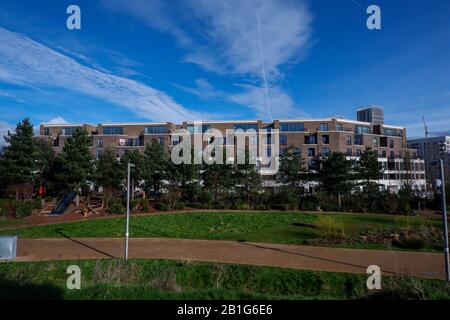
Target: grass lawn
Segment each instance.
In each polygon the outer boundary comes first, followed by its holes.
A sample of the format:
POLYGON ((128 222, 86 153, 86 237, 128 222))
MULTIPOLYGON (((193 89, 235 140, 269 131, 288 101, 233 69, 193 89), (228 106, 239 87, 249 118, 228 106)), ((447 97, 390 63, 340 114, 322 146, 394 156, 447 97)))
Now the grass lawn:
POLYGON ((157 260, 131 260, 127 262, 120 260, 82 260, 72 261, 21 262, 0 263, 0 299, 354 299, 363 298, 406 299, 450 299, 449 286, 443 281, 398 277, 382 277, 382 290, 369 292, 366 288, 366 275, 310 271, 226 264, 198 263, 157 260), (75 264, 81 268, 82 279, 80 290, 67 290, 66 285, 67 278, 66 267, 75 264))
MULTIPOLYGON (((189 212, 163 215, 147 216, 132 216, 130 222, 130 237, 161 237, 194 239, 241 240, 256 242, 295 244, 305 243, 318 237, 320 232, 315 224, 320 216, 330 216, 343 225, 346 237, 354 236, 364 231, 377 230, 398 230, 404 228, 413 228, 424 224, 440 226, 439 221, 415 217, 401 217, 381 215, 372 215, 309 213, 275 212, 189 212)), ((17 235, 23 238, 61 237, 63 234, 70 237, 123 237, 125 218, 121 218, 100 219, 12 229, 0 231, 0 235, 17 235)), ((384 249, 386 245, 380 244, 363 244, 355 243, 349 244, 343 243, 338 246, 363 248, 384 249)), ((433 248, 424 248, 428 251, 433 248)))

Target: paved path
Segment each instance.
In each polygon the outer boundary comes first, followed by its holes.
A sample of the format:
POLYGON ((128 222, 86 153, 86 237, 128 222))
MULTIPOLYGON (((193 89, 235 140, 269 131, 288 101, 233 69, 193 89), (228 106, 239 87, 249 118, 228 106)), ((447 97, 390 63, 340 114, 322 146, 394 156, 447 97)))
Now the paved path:
MULTIPOLYGON (((216 262, 256 265, 312 270, 359 273, 365 273, 368 265, 379 265, 383 274, 390 274, 399 273, 426 278, 444 278, 444 271, 443 255, 436 253, 429 253, 371 250, 350 249, 274 244, 227 241, 175 239, 163 238, 131 238, 129 246, 129 258, 186 260, 216 262)), ((124 240, 116 238, 49 238, 45 239, 18 239, 18 261, 69 259, 93 259, 123 257, 124 240)))

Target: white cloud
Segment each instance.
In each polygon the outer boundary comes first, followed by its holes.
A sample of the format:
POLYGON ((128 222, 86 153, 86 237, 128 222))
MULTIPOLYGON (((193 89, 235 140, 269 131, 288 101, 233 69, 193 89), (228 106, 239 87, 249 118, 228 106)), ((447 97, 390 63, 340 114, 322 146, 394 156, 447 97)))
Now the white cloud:
POLYGON ((15 127, 14 126, 3 121, 0 121, 0 147, 6 144, 4 138, 4 136, 6 136, 8 132, 9 131, 13 132, 15 127))
POLYGON ((254 111, 257 117, 262 119, 268 116, 279 119, 286 119, 294 117, 301 117, 306 115, 295 103, 288 93, 276 86, 271 87, 270 98, 272 105, 277 106, 271 110, 267 110, 266 98, 266 93, 264 87, 246 84, 235 84, 235 86, 241 89, 240 92, 234 93, 230 93, 216 89, 211 83, 204 79, 195 79, 196 87, 187 87, 176 84, 175 86, 204 100, 213 101, 220 98, 226 101, 248 107, 254 111))
POLYGON ((82 65, 71 58, 55 51, 23 35, 11 32, 0 27, 0 80, 7 82, 21 85, 54 88, 62 88, 75 91, 79 93, 101 99, 108 102, 125 107, 144 118, 156 121, 177 121, 200 118, 203 116, 189 112, 186 108, 176 103, 173 99, 163 92, 133 80, 120 77, 92 68, 82 65))
POLYGON ((45 123, 48 124, 68 124, 68 122, 63 118, 59 116, 57 117, 52 119, 45 123))
MULTIPOLYGON (((201 0, 190 0, 170 2, 172 6, 170 11, 168 1, 158 0, 151 1, 137 0, 108 0, 103 3, 108 7, 132 15, 151 28, 173 35, 182 48, 187 51, 183 61, 197 64, 205 70, 223 75, 230 75, 244 77, 242 81, 254 83, 258 80, 261 90, 252 85, 248 85, 243 93, 234 97, 236 103, 244 104, 244 102, 259 115, 268 118, 279 110, 300 112, 288 93, 284 92, 279 82, 285 75, 281 69, 283 65, 296 62, 302 58, 309 47, 312 17, 304 0, 225 0, 221 1, 201 0), (189 12, 190 16, 186 17, 183 12, 189 12), (265 99, 260 99, 262 93, 265 99), (251 97, 257 99, 252 102, 251 97)), ((178 87, 197 95, 210 99, 209 93, 216 94, 212 89, 198 83, 196 88, 178 87)))
POLYGON ((269 99, 271 104, 274 108, 268 108, 266 101, 267 100, 265 89, 262 87, 244 84, 239 84, 239 86, 244 89, 242 92, 228 95, 228 100, 239 104, 249 106, 256 113, 259 118, 264 119, 269 115, 270 118, 279 119, 286 119, 305 116, 305 113, 301 111, 290 96, 285 91, 278 87, 273 86, 270 91, 269 99))
POLYGON ((260 77, 262 71, 261 48, 263 52, 265 68, 269 77, 275 77, 280 75, 279 66, 297 60, 308 46, 308 41, 310 37, 310 24, 312 20, 311 16, 303 1, 282 1, 278 0, 248 1, 233 0, 225 1, 191 0, 188 3, 200 19, 204 21, 206 45, 200 47, 186 57, 188 61, 196 63, 207 69, 215 71, 225 67, 229 72, 260 77))

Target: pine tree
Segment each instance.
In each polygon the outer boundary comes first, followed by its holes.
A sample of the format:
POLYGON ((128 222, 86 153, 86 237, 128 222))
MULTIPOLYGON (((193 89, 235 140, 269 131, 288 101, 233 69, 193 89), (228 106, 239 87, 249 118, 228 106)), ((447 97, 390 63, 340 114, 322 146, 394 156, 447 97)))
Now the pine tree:
POLYGON ((354 177, 352 173, 352 166, 350 161, 346 159, 345 154, 338 152, 334 152, 326 158, 320 165, 319 169, 318 176, 320 183, 321 188, 326 192, 331 195, 336 195, 338 200, 339 207, 341 207, 341 196, 350 190, 351 190, 354 177))
POLYGON ((152 191, 157 197, 161 189, 164 181, 167 177, 167 171, 169 159, 162 146, 154 139, 151 144, 147 144, 144 152, 142 177, 145 182, 146 189, 150 192, 152 191))
POLYGON ((103 187, 105 191, 108 198, 114 195, 117 190, 119 189, 125 178, 125 174, 120 163, 117 160, 113 151, 108 148, 102 154, 97 162, 95 179, 97 183, 103 187))
POLYGON ((134 193, 136 183, 143 179, 142 176, 144 168, 144 157, 137 149, 132 151, 126 151, 120 160, 121 167, 126 176, 128 162, 129 163, 132 163, 134 166, 130 173, 131 196, 134 200, 135 192, 134 193))
POLYGON ((279 169, 277 176, 277 181, 283 185, 290 188, 296 192, 299 193, 303 191, 303 183, 308 180, 308 172, 305 166, 301 153, 296 151, 296 149, 292 146, 290 146, 285 153, 280 156, 280 160, 279 169))
POLYGON ((15 193, 16 200, 22 197, 29 197, 32 192, 32 187, 34 180, 36 167, 35 154, 35 143, 33 139, 33 127, 28 118, 26 118, 17 124, 14 134, 8 131, 8 135, 4 137, 5 141, 8 145, 5 147, 3 156, 0 159, 0 172, 2 183, 15 193))
MULTIPOLYGON (((77 128, 72 136, 67 139, 62 150, 55 160, 55 177, 64 191, 73 191, 78 194, 80 190, 82 191, 88 189, 88 181, 93 178, 94 170, 94 161, 89 148, 92 144, 92 140, 88 135, 87 131, 83 129, 77 128)), ((77 206, 78 204, 78 196, 77 198, 77 206)))
POLYGON ((251 204, 251 197, 255 197, 257 193, 261 190, 262 186, 262 181, 261 176, 258 171, 256 164, 250 162, 250 156, 248 148, 246 148, 245 153, 245 164, 236 164, 233 168, 233 172, 234 184, 239 192, 242 198, 246 200, 248 204, 251 204))

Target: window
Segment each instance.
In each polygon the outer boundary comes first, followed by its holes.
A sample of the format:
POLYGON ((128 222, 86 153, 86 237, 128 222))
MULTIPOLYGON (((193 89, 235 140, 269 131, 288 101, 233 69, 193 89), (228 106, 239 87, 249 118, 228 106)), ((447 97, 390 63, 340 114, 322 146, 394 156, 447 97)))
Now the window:
POLYGON ((103 146, 103 139, 102 138, 98 138, 97 141, 97 147, 102 148, 103 146))
POLYGON ((123 135, 123 127, 103 127, 103 134, 112 134, 123 135))
POLYGON ((363 145, 363 136, 359 135, 355 135, 357 136, 354 136, 354 144, 357 145, 363 145))
POLYGON ((322 143, 325 144, 329 144, 330 142, 329 135, 322 135, 322 143))
POLYGON ((62 131, 62 135, 69 136, 73 135, 73 134, 75 130, 75 128, 71 127, 73 128, 63 128, 62 131))
POLYGON ((99 160, 101 156, 102 152, 101 150, 97 150, 96 153, 96 160, 99 160))
POLYGON ((346 141, 347 145, 352 145, 352 136, 348 135, 347 137, 346 135, 346 141))
POLYGON ((373 138, 372 142, 374 147, 378 147, 379 146, 378 139, 379 138, 373 138))
POLYGON ((343 131, 343 124, 339 123, 336 125, 336 130, 339 131, 343 131))
POLYGON ((284 132, 295 131, 303 131, 305 130, 304 125, 304 123, 283 123, 281 124, 280 125, 280 131, 284 132))
POLYGON ((49 128, 44 128, 44 135, 47 136, 49 135, 49 128))
POLYGON ((272 150, 270 146, 268 147, 267 148, 267 157, 271 157, 272 155, 271 149, 272 150))
POLYGON ((280 145, 287 145, 287 136, 285 135, 280 135, 280 145))
POLYGON ((323 156, 327 156, 329 155, 331 151, 330 148, 323 148, 322 151, 323 156))
POLYGON ((360 155, 362 154, 361 149, 357 149, 356 152, 356 156, 358 157, 362 156, 360 155))
POLYGON ((329 127, 327 123, 321 123, 320 126, 320 131, 328 131, 329 129, 329 127))
POLYGON ((383 128, 384 135, 389 136, 400 136, 402 135, 402 131, 400 130, 388 128, 383 128))
POLYGON ((315 148, 308 148, 308 157, 315 157, 315 148))
POLYGON ((390 158, 395 158, 394 151, 390 151, 390 158))
POLYGON ((267 135, 266 139, 267 143, 268 144, 272 144, 272 139, 271 135, 267 135))
POLYGON ((353 154, 352 148, 347 148, 347 154, 346 152, 347 156, 352 156, 353 154))
POLYGON ((390 148, 394 148, 394 142, 391 138, 389 141, 389 146, 390 148))
POLYGON ((233 126, 235 131, 240 129, 244 131, 250 130, 252 129, 256 131, 258 129, 258 125, 256 124, 236 124, 233 126))
POLYGON ((366 126, 356 125, 355 128, 355 132, 359 134, 366 134, 371 133, 370 127, 366 126))
POLYGON ((144 130, 145 134, 160 134, 167 133, 167 126, 163 125, 159 125, 155 126, 146 126, 144 130))
POLYGON ((164 139, 165 141, 164 137, 159 137, 159 142, 160 146, 164 146, 164 139))
POLYGON ((189 124, 191 125, 187 125, 187 129, 191 134, 196 133, 203 133, 210 129, 210 125, 197 125, 189 124))
POLYGON ((309 136, 305 136, 304 138, 305 140, 305 144, 317 144, 317 136, 313 135, 309 136))

